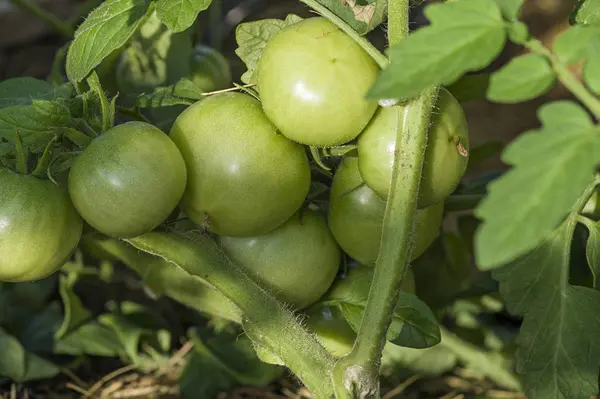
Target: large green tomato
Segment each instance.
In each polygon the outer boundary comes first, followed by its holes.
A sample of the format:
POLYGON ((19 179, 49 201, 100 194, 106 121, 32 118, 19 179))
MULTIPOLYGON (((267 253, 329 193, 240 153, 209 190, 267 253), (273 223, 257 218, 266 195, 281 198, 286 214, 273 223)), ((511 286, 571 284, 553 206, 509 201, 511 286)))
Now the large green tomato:
POLYGON ((141 122, 129 122, 110 129, 94 140, 75 161, 69 175, 69 191, 74 204, 80 214, 94 228, 104 234, 115 237, 133 237, 149 232, 165 220, 176 207, 183 194, 186 184, 186 167, 182 156, 177 147, 167 135, 157 128, 149 124, 141 122))
POLYGON ((225 251, 235 262, 246 270, 265 286, 269 288, 280 299, 302 309, 314 303, 323 296, 335 279, 341 259, 341 252, 330 232, 324 217, 314 211, 307 209, 298 212, 281 226, 273 231, 264 235, 245 238, 221 237, 220 243, 225 251))
POLYGON ((59 270, 77 248, 82 232, 82 220, 71 203, 67 192, 48 181, 41 180, 31 176, 19 174, 5 168, 0 168, 0 240, 0 282, 23 282, 41 279, 59 270))
MULTIPOLYGON (((428 143, 425 158, 419 196, 419 208, 423 208, 442 201, 454 191, 465 172, 468 161, 469 141, 467 123, 461 107, 457 100, 445 89, 441 89, 432 117, 432 121, 428 136, 428 143)), ((380 108, 358 139, 358 150, 359 166, 361 174, 366 183, 382 198, 386 198, 389 190, 395 149, 398 120, 398 114, 402 115, 402 105, 388 108, 380 108)))
POLYGON ((211 96, 189 107, 178 117, 171 130, 171 136, 183 154, 188 170, 188 185, 181 204, 183 211, 195 222, 220 235, 243 237, 265 234, 281 225, 300 208, 308 192, 310 184, 310 168, 305 149, 300 145, 289 140, 282 136, 264 114, 258 101, 252 97, 239 93, 224 93, 211 96))
MULTIPOLYGON (((362 180, 358 167, 359 159, 354 157, 345 157, 335 173, 330 196, 329 223, 330 228, 336 240, 346 253, 361 263, 367 265, 374 265, 378 255, 381 239, 386 202, 382 199, 362 180)), ((432 206, 418 211, 416 218, 415 240, 411 260, 415 259, 425 251, 438 235, 443 215, 443 201, 432 206)))
POLYGON ((303 20, 280 31, 268 42, 263 51, 257 68, 258 78, 258 86, 264 110, 269 118, 286 137, 303 144, 324 147, 337 145, 353 140, 365 127, 373 115, 378 103, 365 100, 366 93, 375 80, 379 69, 371 57, 352 39, 325 18, 317 17, 303 20))

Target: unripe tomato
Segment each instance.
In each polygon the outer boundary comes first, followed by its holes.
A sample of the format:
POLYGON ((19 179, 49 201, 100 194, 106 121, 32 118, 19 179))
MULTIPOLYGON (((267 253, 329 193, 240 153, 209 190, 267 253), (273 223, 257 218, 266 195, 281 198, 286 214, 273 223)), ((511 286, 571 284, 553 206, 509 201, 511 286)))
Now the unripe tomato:
MULTIPOLYGON (((424 208, 442 201, 455 190, 466 170, 468 161, 469 141, 467 123, 461 107, 457 100, 445 89, 441 89, 432 116, 432 120, 428 134, 428 142, 425 157, 419 195, 419 208, 424 208)), ((403 106, 396 106, 387 108, 380 108, 357 140, 360 172, 366 183, 382 198, 387 198, 390 185, 395 150, 398 121, 398 109, 403 106)))
POLYGON ((352 39, 325 18, 317 17, 303 20, 280 31, 267 43, 261 55, 257 69, 258 77, 258 86, 264 110, 269 118, 286 137, 303 144, 324 147, 341 144, 354 139, 365 127, 373 115, 377 107, 376 102, 365 100, 366 93, 375 80, 379 69, 371 57, 352 39))
MULTIPOLYGON (((354 157, 345 157, 335 173, 330 196, 329 221, 330 228, 336 240, 346 253, 361 263, 367 265, 375 265, 378 255, 381 239, 386 202, 382 199, 363 181, 358 168, 359 159, 354 157)), ((418 211, 416 217, 415 240, 411 260, 415 259, 425 251, 438 235, 443 215, 443 201, 432 206, 418 211)))
POLYGON ((225 252, 238 264, 274 293, 278 298, 293 305, 300 310, 314 303, 324 295, 334 281, 341 259, 341 252, 329 230, 325 218, 315 211, 307 209, 299 211, 281 226, 267 234, 247 238, 221 237, 220 242, 225 252))
POLYGON ((175 208, 183 194, 186 183, 186 170, 183 158, 177 147, 167 135, 157 128, 147 123, 139 122, 130 122, 111 128, 93 141, 75 161, 69 175, 69 191, 74 204, 84 220, 101 233, 115 237, 133 237, 149 232, 165 220, 175 208))
POLYGON ((287 139, 279 133, 263 112, 259 102, 251 96, 239 93, 225 93, 212 96, 189 107, 175 121, 170 134, 182 153, 188 169, 188 185, 181 204, 183 211, 195 222, 220 235, 243 237, 265 234, 281 225, 300 208, 308 192, 310 184, 310 168, 306 152, 302 146, 287 139))
MULTIPOLYGON (((348 354, 351 350, 356 338, 356 333, 344 317, 338 306, 322 305, 317 304, 306 312, 308 326, 315 332, 318 339, 327 350, 335 357, 342 357, 348 354)), ((342 284, 346 287, 352 287, 352 292, 336 292, 337 295, 341 294, 350 298, 362 297, 367 298, 370 284, 362 284, 362 281, 357 281, 357 284, 348 285, 344 284, 343 280, 338 280, 332 289, 340 288, 342 284)), ((354 279, 367 279, 372 280, 373 273, 373 269, 360 266, 357 268, 351 269, 347 278, 354 279)), ((414 276, 412 270, 408 269, 401 288, 402 291, 414 294, 415 290, 415 285, 414 276)), ((330 298, 326 297, 326 301, 330 298)))
POLYGON ((81 236, 83 223, 72 204, 66 191, 49 182, 31 176, 19 174, 5 168, 0 168, 0 240, 0 282, 23 282, 41 279, 55 272, 62 267, 76 249, 81 236))
POLYGON ((232 85, 232 74, 230 65, 226 58, 219 52, 213 48, 203 45, 198 45, 193 50, 191 58, 191 69, 190 78, 203 92, 210 92, 226 88, 232 85))

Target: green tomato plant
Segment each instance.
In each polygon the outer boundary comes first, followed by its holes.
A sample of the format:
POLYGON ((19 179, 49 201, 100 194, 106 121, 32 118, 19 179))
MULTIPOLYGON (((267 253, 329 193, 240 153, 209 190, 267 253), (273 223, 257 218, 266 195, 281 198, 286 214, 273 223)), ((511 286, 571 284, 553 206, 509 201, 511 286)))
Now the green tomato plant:
MULTIPOLYGON (((86 310, 74 287, 90 277, 110 287, 121 277, 115 264, 125 264, 139 275, 147 296, 168 296, 231 329, 210 340, 196 318, 187 338, 197 347, 181 379, 188 397, 207 397, 217 392, 190 388, 207 363, 221 361, 221 380, 266 384, 287 368, 319 399, 381 398, 381 379, 389 362, 443 353, 452 363, 466 365, 503 387, 522 391, 531 398, 581 399, 599 394, 600 326, 594 312, 599 307, 600 228, 596 215, 600 157, 600 72, 600 0, 581 0, 573 12, 572 25, 546 49, 519 19, 523 0, 458 0, 426 5, 427 26, 409 31, 410 0, 299 0, 318 16, 262 19, 237 25, 235 54, 246 64, 239 85, 225 55, 199 41, 196 19, 205 9, 217 16, 221 2, 168 0, 106 0, 75 22, 61 21, 26 1, 14 2, 38 16, 71 40, 58 52, 48 81, 24 77, 0 82, 0 305, 23 303, 29 313, 48 322, 54 354, 117 356, 143 370, 164 365, 173 340, 166 321, 139 303, 117 296, 104 304, 111 312, 86 310), (495 154, 495 147, 473 145, 461 104, 476 87, 489 102, 520 103, 545 94, 558 80, 578 99, 552 102, 539 108, 540 127, 522 135, 501 154, 508 171, 481 180, 463 177, 469 168, 495 154), (482 325, 480 314, 505 311, 521 322, 519 336, 508 346, 491 327, 482 325), (509 40, 529 51, 496 70, 488 69, 509 40), (384 26, 387 42, 377 47, 365 37, 384 26), (455 230, 450 232, 443 217, 452 211, 471 211, 455 218, 455 230), (586 277, 578 286, 570 276, 577 265, 586 277), (49 301, 57 288, 63 309, 49 301), (227 351, 211 350, 216 339, 227 351), (573 73, 573 65, 581 65, 581 79, 573 73), (86 265, 88 257, 99 261, 93 268, 86 265), (104 345, 88 344, 100 336, 104 345)), ((42 348, 26 333, 37 330, 12 312, 0 312, 0 347, 15 350, 15 366, 0 362, 0 377, 20 381, 57 375, 59 367, 42 357, 42 348)))

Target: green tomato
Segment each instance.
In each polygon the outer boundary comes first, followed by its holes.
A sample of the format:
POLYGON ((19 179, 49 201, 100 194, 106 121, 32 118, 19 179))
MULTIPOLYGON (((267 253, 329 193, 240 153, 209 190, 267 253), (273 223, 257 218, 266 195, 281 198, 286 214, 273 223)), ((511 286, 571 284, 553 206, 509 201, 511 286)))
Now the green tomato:
POLYGON ((152 125, 141 122, 129 122, 110 129, 94 140, 75 161, 69 175, 69 191, 75 207, 87 223, 105 235, 124 238, 138 236, 152 230, 165 220, 176 207, 185 190, 186 180, 186 167, 182 156, 178 149, 166 134, 152 125))
POLYGON ((218 51, 208 46, 203 45, 199 45, 194 48, 191 59, 191 68, 190 79, 204 92, 210 92, 227 88, 232 85, 232 74, 230 65, 226 58, 218 51))
MULTIPOLYGON (((345 318, 339 307, 335 305, 317 305, 306 311, 308 326, 315 332, 318 339, 327 350, 335 357, 342 357, 348 354, 351 350, 357 335, 345 318)), ((371 281, 373 277, 373 269, 369 267, 361 266, 350 269, 348 275, 344 278, 338 280, 334 286, 333 290, 337 290, 336 295, 351 298, 355 298, 359 297, 366 298, 370 287, 370 283, 364 284, 365 281, 371 281), (344 279, 355 280, 356 284, 346 285, 344 279), (351 290, 342 292, 338 289, 343 285, 345 287, 351 287, 351 290)), ((415 290, 414 276, 412 270, 408 268, 401 290, 414 294, 415 290)))
POLYGON ((329 230, 325 218, 315 211, 307 209, 299 211, 281 226, 267 234, 247 238, 221 237, 220 242, 225 252, 240 266, 246 270, 280 299, 301 309, 313 304, 324 295, 333 282, 338 271, 341 258, 341 252, 329 230))
POLYGON ((66 192, 50 182, 38 179, 32 176, 19 174, 5 168, 0 168, 0 236, 0 282, 23 282, 41 279, 60 269, 76 249, 81 236, 83 223, 72 204, 66 192))
POLYGON ((181 204, 182 209, 195 222, 220 235, 239 237, 245 237, 266 234, 281 225, 295 213, 303 203, 310 186, 310 168, 305 149, 300 145, 289 140, 280 134, 264 114, 258 101, 252 97, 241 93, 224 93, 211 96, 187 108, 174 123, 170 135, 182 152, 188 169, 188 185, 181 204))
MULTIPOLYGON (((419 202, 419 208, 424 208, 442 201, 455 190, 466 170, 468 162, 469 141, 467 123, 461 107, 457 100, 445 89, 441 89, 432 117, 432 122, 429 130, 428 141, 420 187, 419 202)), ((360 172, 366 183, 382 198, 387 198, 390 185, 395 150, 398 121, 398 108, 402 116, 402 105, 388 108, 380 108, 357 141, 360 172)))
POLYGON ((259 90, 265 113, 283 135, 302 144, 325 147, 341 144, 352 140, 357 137, 372 117, 377 107, 377 103, 365 99, 366 93, 377 77, 379 69, 376 63, 355 41, 322 16, 303 20, 280 31, 267 43, 261 55, 257 69, 259 90))
MULTIPOLYGON (((330 197, 329 220, 329 226, 336 240, 346 253, 361 263, 367 265, 374 265, 378 255, 381 239, 386 202, 382 199, 362 180, 358 167, 359 159, 354 157, 346 157, 339 166, 334 176, 330 197)), ((411 258, 413 260, 422 254, 438 235, 443 215, 443 201, 432 206, 418 211, 416 218, 415 241, 411 258)))

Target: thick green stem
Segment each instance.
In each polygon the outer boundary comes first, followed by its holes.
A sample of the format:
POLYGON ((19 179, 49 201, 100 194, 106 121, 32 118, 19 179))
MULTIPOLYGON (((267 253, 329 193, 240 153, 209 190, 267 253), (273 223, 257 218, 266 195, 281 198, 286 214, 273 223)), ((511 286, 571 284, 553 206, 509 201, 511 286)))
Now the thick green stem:
POLYGON ((326 18, 340 28, 344 32, 347 34, 369 54, 377 63, 381 68, 385 68, 389 64, 389 60, 374 46, 367 40, 360 35, 349 25, 339 17, 327 8, 315 0, 299 0, 304 3, 326 18))
POLYGON ((31 0, 11 0, 12 3, 21 9, 30 13, 36 16, 45 22, 50 26, 58 33, 67 38, 72 38, 74 34, 73 27, 68 23, 59 19, 55 16, 42 8, 31 0))
MULTIPOLYGON (((379 393, 379 371, 381 356, 393 312, 396 306, 401 284, 407 270, 411 252, 419 186, 425 154, 430 115, 437 96, 437 88, 431 88, 424 92, 404 108, 398 108, 397 138, 391 184, 385 215, 381 245, 373 279, 368 298, 366 307, 354 347, 350 354, 339 360, 335 367, 333 375, 335 392, 338 398, 374 397, 379 393)), ((408 20, 409 0, 389 0, 388 18, 389 40, 390 45, 397 43, 408 35, 408 20)))
POLYGON ((569 70, 567 66, 563 63, 537 39, 532 39, 524 45, 533 52, 548 58, 558 78, 563 85, 592 112, 597 119, 600 119, 600 100, 590 92, 580 80, 569 70))
POLYGON ((162 258, 182 268, 191 274, 202 278, 223 294, 242 311, 244 322, 252 325, 252 335, 271 352, 278 356, 283 362, 311 391, 318 398, 330 398, 333 392, 329 376, 334 365, 334 359, 318 342, 315 337, 298 322, 295 315, 273 296, 261 287, 223 254, 212 240, 204 236, 184 237, 175 233, 149 233, 140 237, 125 240, 137 249, 162 258))

